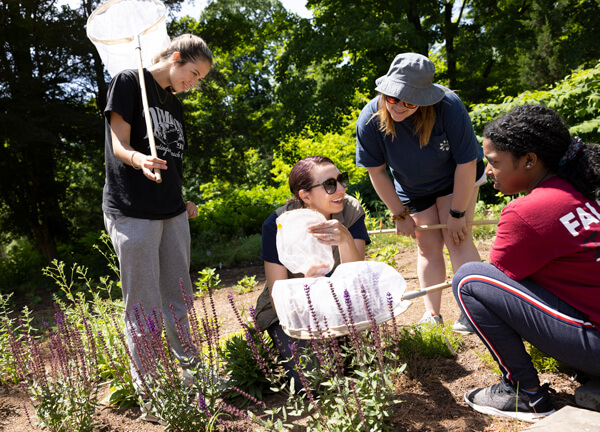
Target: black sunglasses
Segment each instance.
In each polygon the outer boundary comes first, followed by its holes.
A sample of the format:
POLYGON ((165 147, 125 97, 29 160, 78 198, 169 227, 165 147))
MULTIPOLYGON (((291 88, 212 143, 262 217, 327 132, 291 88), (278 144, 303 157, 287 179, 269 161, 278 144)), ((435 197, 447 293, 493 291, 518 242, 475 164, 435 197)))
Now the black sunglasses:
POLYGON ((316 185, 311 186, 306 190, 309 190, 316 187, 323 186, 327 194, 330 195, 335 193, 337 189, 337 183, 339 183, 343 188, 347 188, 349 183, 349 176, 347 172, 343 172, 338 175, 337 178, 330 178, 321 183, 316 185))
POLYGON ((387 102, 391 104, 397 104, 401 102, 407 109, 414 109, 418 107, 418 105, 410 104, 399 99, 391 96, 385 96, 387 102))

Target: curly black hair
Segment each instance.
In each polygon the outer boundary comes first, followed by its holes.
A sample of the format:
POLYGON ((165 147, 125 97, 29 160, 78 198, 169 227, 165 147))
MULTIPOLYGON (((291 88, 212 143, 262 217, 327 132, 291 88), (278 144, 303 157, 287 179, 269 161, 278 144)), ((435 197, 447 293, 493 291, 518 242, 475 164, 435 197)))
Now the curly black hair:
POLYGON ((536 154, 538 158, 544 162, 551 172, 569 181, 576 188, 590 199, 600 200, 600 146, 596 144, 588 144, 582 147, 573 158, 562 165, 558 164, 571 143, 571 136, 561 116, 551 109, 541 105, 521 105, 486 125, 484 129, 483 136, 491 141, 492 145, 499 151, 510 152, 516 160, 530 152, 536 154))

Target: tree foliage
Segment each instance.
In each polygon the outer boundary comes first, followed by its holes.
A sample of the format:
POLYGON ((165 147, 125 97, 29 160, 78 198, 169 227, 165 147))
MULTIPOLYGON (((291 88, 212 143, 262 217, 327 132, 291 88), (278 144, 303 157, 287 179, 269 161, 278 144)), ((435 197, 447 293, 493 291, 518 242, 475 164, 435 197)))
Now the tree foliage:
POLYGON ((283 116, 275 94, 276 83, 273 74, 278 57, 290 27, 289 14, 277 0, 224 0, 210 3, 202 13, 198 23, 187 19, 177 25, 177 32, 193 31, 207 40, 215 57, 213 69, 199 91, 185 97, 186 112, 190 149, 186 161, 187 177, 193 188, 216 179, 237 185, 262 183, 268 176, 268 158, 281 135, 285 133, 286 120, 283 116))
POLYGON ((1 6, 0 40, 5 54, 0 61, 0 141, 0 198, 4 206, 2 214, 3 228, 17 234, 28 235, 47 258, 51 259, 57 257, 56 238, 65 240, 71 227, 69 223, 70 198, 67 193, 70 186, 70 170, 72 165, 85 160, 86 156, 94 153, 94 144, 97 140, 95 132, 100 132, 93 108, 86 99, 86 95, 79 93, 78 81, 86 76, 86 51, 78 41, 85 37, 82 17, 68 8, 58 9, 52 0, 22 0, 3 2, 1 6))
MULTIPOLYGON (((437 81, 456 90, 472 112, 476 128, 518 103, 540 102, 558 110, 575 132, 588 141, 598 141, 600 98, 597 86, 600 49, 594 38, 600 28, 599 0, 372 0, 307 0, 314 17, 305 20, 285 10, 278 0, 210 0, 200 17, 187 17, 168 23, 171 37, 188 31, 203 36, 215 54, 214 68, 198 90, 182 96, 190 147, 185 159, 185 198, 213 207, 199 226, 217 229, 229 206, 239 201, 249 208, 229 213, 227 226, 232 235, 258 232, 257 221, 274 206, 285 196, 285 175, 299 158, 317 153, 332 157, 340 169, 351 171, 352 185, 363 196, 373 193, 364 171, 354 166, 354 125, 360 108, 374 95, 375 79, 385 73, 396 53, 411 51, 429 55, 437 66, 437 81)), ((26 235, 48 259, 56 258, 60 244, 71 244, 102 227, 101 190, 104 181, 103 140, 103 111, 109 78, 93 45, 85 35, 85 21, 100 1, 82 0, 77 9, 57 5, 58 0, 6 0, 0 4, 0 42, 5 54, 0 60, 0 243, 26 235)), ((167 0, 171 20, 183 0, 167 0)))

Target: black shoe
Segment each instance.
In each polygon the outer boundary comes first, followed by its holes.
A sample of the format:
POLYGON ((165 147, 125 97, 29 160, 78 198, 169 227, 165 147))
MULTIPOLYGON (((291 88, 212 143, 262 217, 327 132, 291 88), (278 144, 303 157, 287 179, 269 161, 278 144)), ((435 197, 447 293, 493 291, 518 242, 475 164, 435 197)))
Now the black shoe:
POLYGON ((493 416, 507 417, 519 420, 531 422, 535 422, 546 416, 552 414, 555 410, 550 400, 548 393, 548 383, 541 386, 535 395, 531 395, 523 391, 519 391, 511 384, 503 380, 501 383, 493 385, 487 388, 471 390, 464 395, 466 403, 476 411, 493 416))

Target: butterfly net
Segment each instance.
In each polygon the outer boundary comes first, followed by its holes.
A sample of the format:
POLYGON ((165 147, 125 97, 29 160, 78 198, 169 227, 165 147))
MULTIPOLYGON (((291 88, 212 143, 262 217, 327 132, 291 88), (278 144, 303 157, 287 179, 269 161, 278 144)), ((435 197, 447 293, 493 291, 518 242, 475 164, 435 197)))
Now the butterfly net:
POLYGON ((293 338, 306 339, 320 336, 318 328, 326 335, 335 336, 342 336, 350 333, 352 325, 358 331, 371 328, 373 319, 378 325, 402 313, 410 306, 411 302, 403 299, 406 283, 402 276, 392 267, 381 262, 361 261, 340 264, 330 277, 302 278, 279 280, 274 283, 272 293, 273 303, 284 332, 293 338))
POLYGON ((153 57, 171 42, 166 29, 166 6, 158 0, 110 0, 97 8, 89 17, 87 23, 87 35, 98 51, 103 63, 112 77, 123 69, 136 69, 139 61, 135 51, 139 44, 142 54, 142 63, 145 68, 152 64, 153 57))
POLYGON ((331 246, 320 243, 313 235, 308 232, 308 226, 327 221, 321 213, 308 209, 298 209, 283 213, 276 220, 277 226, 276 245, 280 262, 292 273, 299 273, 306 274, 312 265, 319 264, 327 264, 327 268, 323 269, 323 273, 328 273, 333 267, 334 263, 334 259, 331 246))

